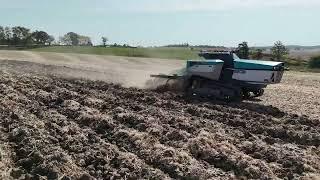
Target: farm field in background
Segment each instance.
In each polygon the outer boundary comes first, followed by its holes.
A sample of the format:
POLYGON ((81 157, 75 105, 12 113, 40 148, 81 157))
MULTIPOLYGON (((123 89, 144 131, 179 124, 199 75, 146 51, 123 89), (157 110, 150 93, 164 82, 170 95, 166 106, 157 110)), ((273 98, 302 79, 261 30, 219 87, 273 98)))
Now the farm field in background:
POLYGON ((83 47, 77 46, 79 47, 69 46, 53 46, 51 47, 46 47, 33 49, 29 49, 32 51, 41 52, 48 52, 71 53, 89 54, 104 55, 122 56, 135 57, 157 58, 170 59, 196 59, 200 57, 197 55, 198 51, 199 50, 190 50, 190 48, 164 48, 166 47, 160 48, 135 48, 113 47, 83 47))
MULTIPOLYGON (((38 52, 47 52, 70 53, 88 54, 105 55, 121 56, 134 57, 157 58, 170 59, 178 59, 182 60, 195 59, 201 59, 198 55, 200 48, 165 47, 145 48, 141 48, 107 47, 85 47, 77 46, 79 47, 71 46, 49 46, 51 47, 33 48, 28 50, 38 52)), ((303 71, 320 72, 319 69, 312 69, 308 68, 308 62, 311 57, 315 56, 320 55, 320 49, 290 49, 289 54, 283 61, 286 62, 287 66, 291 69, 297 71, 303 71)), ((270 60, 269 51, 266 51, 262 59, 266 60, 270 60)))

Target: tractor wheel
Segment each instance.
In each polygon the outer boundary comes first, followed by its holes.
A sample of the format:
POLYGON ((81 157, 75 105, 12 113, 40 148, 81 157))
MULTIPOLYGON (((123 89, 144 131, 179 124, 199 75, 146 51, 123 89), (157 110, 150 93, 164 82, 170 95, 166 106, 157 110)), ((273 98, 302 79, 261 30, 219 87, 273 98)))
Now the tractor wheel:
POLYGON ((222 99, 223 101, 227 102, 231 102, 232 100, 232 98, 228 95, 224 95, 222 99))
POLYGON ((253 92, 255 97, 258 97, 263 95, 264 93, 264 89, 260 89, 258 90, 253 92))
POLYGON ((197 88, 199 84, 199 83, 198 79, 194 78, 191 78, 186 81, 185 91, 187 95, 192 97, 193 96, 195 95, 195 91, 197 88))
POLYGON ((193 83, 193 78, 184 78, 183 81, 183 91, 187 94, 191 91, 193 83))
POLYGON ((250 99, 251 98, 251 94, 250 91, 244 90, 243 91, 243 99, 250 99))
POLYGON ((191 84, 191 88, 194 90, 200 87, 200 83, 201 84, 199 79, 193 79, 191 84))

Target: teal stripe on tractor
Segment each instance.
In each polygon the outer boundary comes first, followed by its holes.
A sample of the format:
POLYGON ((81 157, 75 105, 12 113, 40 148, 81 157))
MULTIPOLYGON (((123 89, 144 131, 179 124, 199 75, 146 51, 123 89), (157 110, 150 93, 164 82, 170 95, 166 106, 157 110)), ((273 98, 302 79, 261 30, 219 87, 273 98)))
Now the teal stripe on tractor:
POLYGON ((273 70, 273 68, 282 64, 282 62, 265 61, 257 60, 252 60, 236 59, 238 60, 234 60, 234 68, 237 69, 256 69, 269 70, 273 70))
MULTIPOLYGON (((235 60, 234 61, 234 68, 237 69, 251 69, 260 70, 258 69, 265 70, 273 70, 274 67, 279 66, 283 64, 282 62, 267 61, 255 60, 237 59, 235 60)), ((188 60, 187 63, 187 68, 191 67, 195 65, 213 65, 222 64, 225 62, 221 60, 188 60)))

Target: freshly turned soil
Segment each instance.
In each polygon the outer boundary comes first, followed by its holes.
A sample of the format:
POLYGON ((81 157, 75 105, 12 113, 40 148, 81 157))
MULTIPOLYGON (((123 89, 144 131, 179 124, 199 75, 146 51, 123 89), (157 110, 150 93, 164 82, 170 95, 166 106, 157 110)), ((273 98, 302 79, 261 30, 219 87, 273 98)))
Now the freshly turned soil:
MULTIPOLYGON (((109 179, 114 178, 143 179, 266 179, 320 178, 320 122, 316 113, 309 116, 279 108, 286 105, 268 105, 258 101, 247 101, 240 103, 228 103, 211 100, 190 98, 178 93, 132 88, 125 88, 118 84, 48 75, 28 74, 0 71, 0 129, 1 155, 6 154, 6 156, 0 156, 0 172, 3 177, 15 179, 109 179), (10 168, 10 172, 3 170, 4 164, 10 168)), ((263 101, 274 100, 275 89, 269 89, 269 93, 262 97, 263 101)), ((283 88, 279 93, 284 93, 283 88)))

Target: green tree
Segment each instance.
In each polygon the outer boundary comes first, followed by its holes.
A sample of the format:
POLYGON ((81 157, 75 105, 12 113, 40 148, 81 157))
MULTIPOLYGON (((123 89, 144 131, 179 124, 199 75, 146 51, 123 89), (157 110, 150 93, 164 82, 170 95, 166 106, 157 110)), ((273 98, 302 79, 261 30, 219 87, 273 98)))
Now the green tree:
POLYGON ((70 32, 66 34, 62 37, 60 37, 60 43, 64 45, 81 46, 92 46, 93 44, 90 37, 81 35, 78 34, 73 32, 70 32))
POLYGON ((247 42, 243 42, 238 45, 237 54, 239 57, 239 58, 244 59, 249 59, 249 49, 248 44, 247 42))
POLYGON ((4 29, 1 25, 0 27, 0 44, 5 44, 5 36, 4 29))
POLYGON ((78 45, 83 46, 92 46, 93 45, 90 37, 86 36, 79 35, 78 39, 79 43, 78 45))
POLYGON ((279 60, 283 59, 283 57, 289 53, 288 49, 285 46, 281 41, 277 41, 274 45, 271 50, 272 52, 272 57, 274 60, 281 61, 279 60))
POLYGON ((12 39, 11 41, 13 45, 25 45, 27 44, 30 37, 30 29, 24 27, 18 26, 14 27, 13 27, 11 31, 12 31, 12 39))
POLYGON ((80 35, 77 35, 79 34, 72 32, 70 32, 65 35, 69 37, 71 41, 71 45, 75 46, 79 45, 79 41, 80 35))
POLYGON ((258 49, 254 51, 252 56, 253 56, 254 59, 258 59, 259 60, 263 58, 263 50, 262 49, 258 49))
POLYGON ((62 37, 60 37, 60 40, 61 44, 66 45, 71 45, 75 46, 79 45, 79 41, 80 35, 77 35, 79 34, 72 32, 70 32, 66 34, 62 37))
POLYGON ((102 37, 102 42, 104 47, 106 47, 106 42, 107 44, 108 38, 106 37, 102 37))
POLYGON ((64 35, 64 36, 59 37, 59 44, 62 45, 72 45, 72 44, 71 40, 69 36, 64 35))
POLYGON ((62 37, 60 37, 60 42, 64 45, 71 45, 75 46, 79 45, 79 37, 80 37, 77 33, 71 32, 70 32, 66 34, 62 37))
POLYGON ((11 28, 9 27, 5 27, 4 30, 5 44, 9 45, 10 43, 11 45, 12 33, 11 28))
POLYGON ((36 31, 31 34, 32 39, 36 44, 40 44, 44 45, 49 39, 50 38, 49 34, 43 31, 36 31))

